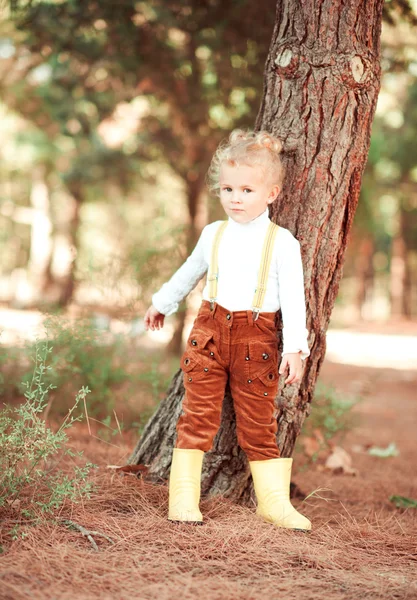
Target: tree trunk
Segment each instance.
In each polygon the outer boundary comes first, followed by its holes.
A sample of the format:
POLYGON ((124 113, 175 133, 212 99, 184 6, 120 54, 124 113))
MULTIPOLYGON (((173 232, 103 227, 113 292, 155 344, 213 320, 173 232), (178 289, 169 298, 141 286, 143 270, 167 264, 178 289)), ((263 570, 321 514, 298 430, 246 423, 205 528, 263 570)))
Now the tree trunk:
POLYGON ((45 165, 38 165, 33 168, 32 177, 32 184, 30 198, 32 209, 30 257, 28 264, 28 273, 32 286, 34 299, 36 303, 43 300, 43 295, 46 283, 48 279, 48 272, 52 254, 52 224, 50 210, 50 196, 47 181, 47 175, 45 165))
POLYGON ((398 221, 396 231, 392 241, 391 252, 390 285, 391 311, 391 318, 410 318, 409 295, 409 285, 410 277, 408 261, 408 251, 405 232, 406 228, 406 211, 400 201, 397 218, 398 221))
MULTIPOLYGON (((265 68, 264 96, 256 124, 256 129, 265 129, 276 134, 283 140, 286 175, 282 193, 272 206, 271 219, 290 230, 301 243, 304 267, 307 310, 307 326, 310 332, 311 355, 305 362, 303 378, 299 386, 281 387, 277 400, 278 442, 282 456, 290 456, 304 420, 309 413, 314 387, 325 353, 326 331, 338 289, 347 241, 358 199, 362 176, 370 143, 370 133, 380 82, 380 37, 383 0, 344 2, 340 0, 314 0, 309 1, 281 0, 277 5, 276 22, 269 54, 265 68)), ((251 483, 246 457, 236 443, 234 415, 230 395, 226 394, 222 424, 214 442, 212 451, 205 456, 202 489, 213 494, 220 493, 234 500, 246 501, 250 497, 251 483)), ((176 425, 183 395, 182 374, 178 371, 163 401, 145 429, 129 462, 149 464, 149 477, 168 478, 176 425)))
POLYGON ((55 237, 55 241, 56 249, 61 256, 59 263, 56 267, 56 282, 59 287, 59 291, 58 304, 63 307, 68 305, 73 297, 75 289, 75 268, 79 245, 78 234, 80 223, 80 214, 83 198, 82 191, 78 185, 72 185, 68 187, 71 194, 68 200, 68 205, 66 209, 65 222, 62 226, 61 230, 55 237))
POLYGON ((358 242, 357 256, 355 262, 357 288, 354 300, 354 306, 356 315, 356 319, 360 321, 364 318, 363 310, 369 291, 372 287, 374 279, 373 257, 375 250, 375 243, 373 238, 369 233, 367 237, 362 237, 358 242))

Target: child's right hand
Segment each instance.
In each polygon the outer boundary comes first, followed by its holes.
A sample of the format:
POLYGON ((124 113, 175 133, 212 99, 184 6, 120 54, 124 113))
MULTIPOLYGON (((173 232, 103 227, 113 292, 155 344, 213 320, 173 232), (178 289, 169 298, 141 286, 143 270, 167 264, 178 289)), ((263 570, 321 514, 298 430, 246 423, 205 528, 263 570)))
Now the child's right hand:
POLYGON ((162 328, 164 324, 165 315, 156 310, 156 309, 152 304, 148 309, 144 317, 145 330, 151 329, 152 330, 158 329, 158 330, 162 328))

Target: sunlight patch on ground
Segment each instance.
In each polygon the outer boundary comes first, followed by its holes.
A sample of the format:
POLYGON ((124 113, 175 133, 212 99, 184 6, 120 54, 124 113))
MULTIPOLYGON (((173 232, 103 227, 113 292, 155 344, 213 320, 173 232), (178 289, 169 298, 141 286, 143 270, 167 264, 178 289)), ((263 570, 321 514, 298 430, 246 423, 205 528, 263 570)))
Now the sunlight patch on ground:
POLYGON ((33 341, 38 337, 44 337, 45 333, 43 325, 44 316, 39 311, 6 309, 0 310, 0 345, 5 346, 18 346, 27 341, 33 341))
POLYGON ((328 331, 326 337, 327 343, 326 358, 331 361, 337 363, 355 365, 365 367, 390 368, 404 370, 410 370, 417 369, 417 336, 395 335, 380 333, 368 333, 333 329, 328 331))

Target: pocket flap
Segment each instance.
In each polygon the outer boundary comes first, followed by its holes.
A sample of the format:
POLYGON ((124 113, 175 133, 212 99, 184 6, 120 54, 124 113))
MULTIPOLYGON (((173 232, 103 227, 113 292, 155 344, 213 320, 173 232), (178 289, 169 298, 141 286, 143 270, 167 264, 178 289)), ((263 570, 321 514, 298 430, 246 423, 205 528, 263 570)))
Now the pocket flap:
POLYGON ((208 331, 195 329, 191 331, 191 332, 187 342, 187 345, 197 349, 198 348, 204 348, 207 344, 213 337, 213 333, 208 331))
POLYGON ((254 340, 256 341, 249 341, 249 356, 250 360, 262 362, 266 364, 270 361, 273 362, 277 355, 278 349, 278 340, 276 343, 268 341, 254 340))

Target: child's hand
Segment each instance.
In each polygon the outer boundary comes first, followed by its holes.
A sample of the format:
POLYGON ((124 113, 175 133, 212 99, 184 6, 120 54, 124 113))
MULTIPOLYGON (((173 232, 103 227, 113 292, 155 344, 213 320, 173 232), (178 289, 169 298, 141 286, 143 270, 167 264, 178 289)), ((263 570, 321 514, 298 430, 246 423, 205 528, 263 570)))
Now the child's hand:
POLYGON ((284 374, 287 368, 289 368, 289 374, 287 378, 284 383, 287 384, 297 383, 301 381, 302 369, 301 351, 295 353, 287 353, 282 356, 282 360, 279 369, 279 373, 280 375, 284 374))
POLYGON ((152 330, 159 329, 163 328, 165 315, 156 310, 156 309, 152 304, 148 309, 144 317, 145 330, 151 329, 152 330))

